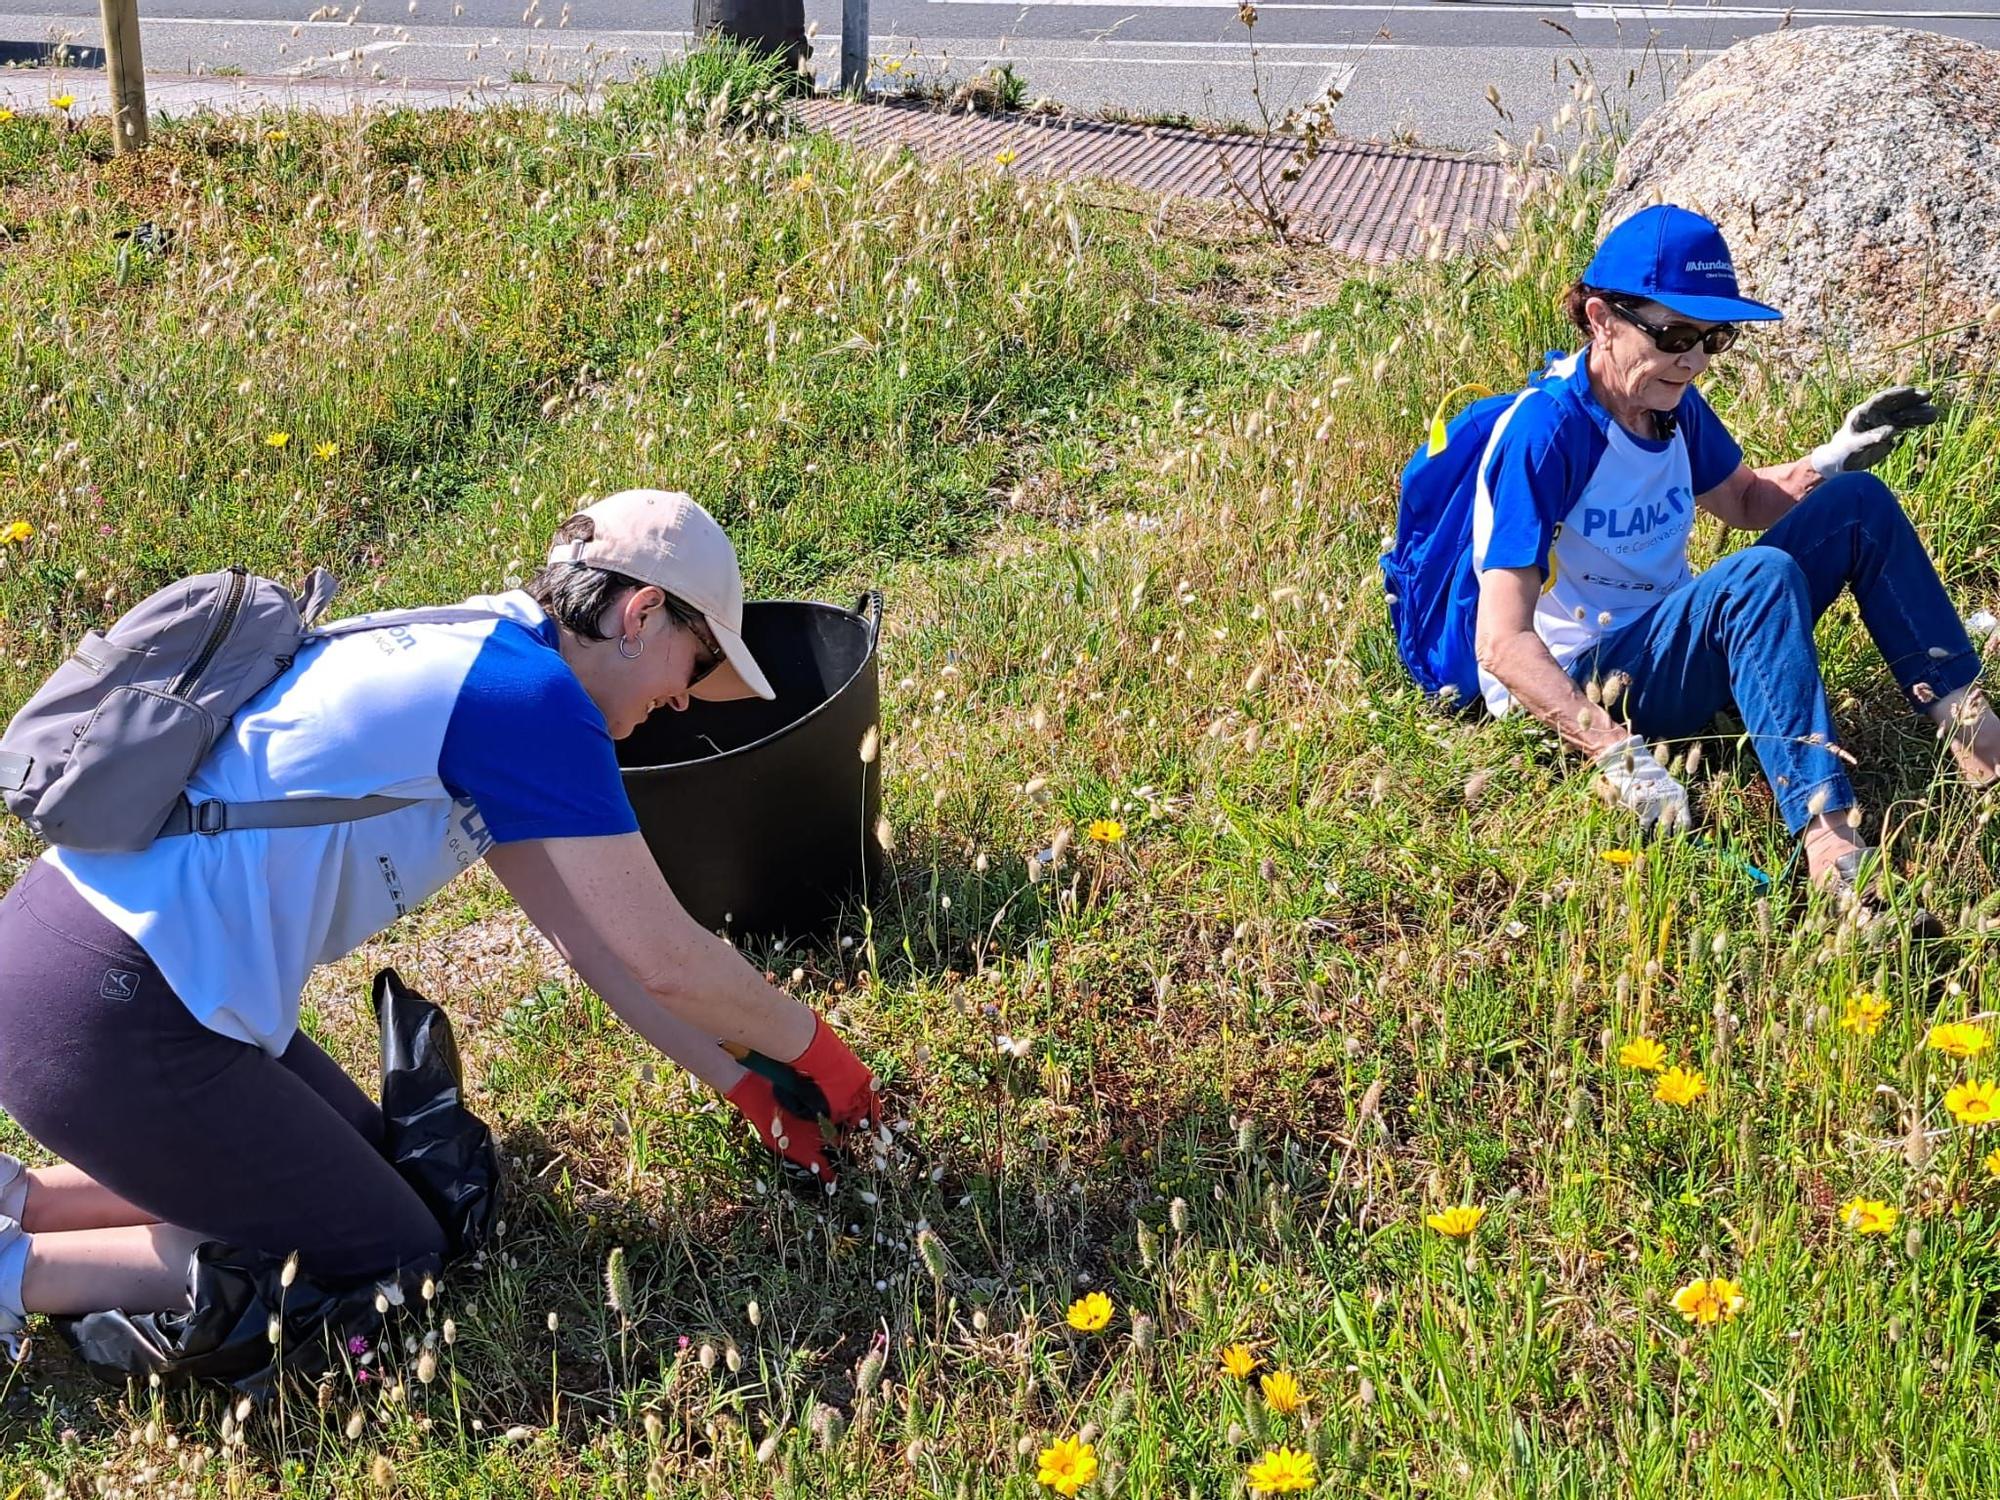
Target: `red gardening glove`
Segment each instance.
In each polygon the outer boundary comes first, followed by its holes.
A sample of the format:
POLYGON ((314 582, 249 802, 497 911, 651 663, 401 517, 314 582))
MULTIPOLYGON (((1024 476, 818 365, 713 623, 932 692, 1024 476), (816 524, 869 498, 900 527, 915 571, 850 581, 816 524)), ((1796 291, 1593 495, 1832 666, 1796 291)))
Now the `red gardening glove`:
POLYGON ((834 1032, 823 1017, 815 1015, 816 1031, 806 1050, 790 1062, 791 1067, 818 1085, 825 1096, 832 1119, 842 1127, 853 1127, 865 1119, 873 1125, 880 1122, 881 1110, 872 1073, 834 1032))
POLYGON ((824 1154, 820 1125, 782 1108, 777 1102, 770 1079, 747 1069, 743 1077, 724 1097, 744 1116, 765 1146, 794 1164, 811 1170, 820 1181, 832 1183, 837 1176, 824 1154))

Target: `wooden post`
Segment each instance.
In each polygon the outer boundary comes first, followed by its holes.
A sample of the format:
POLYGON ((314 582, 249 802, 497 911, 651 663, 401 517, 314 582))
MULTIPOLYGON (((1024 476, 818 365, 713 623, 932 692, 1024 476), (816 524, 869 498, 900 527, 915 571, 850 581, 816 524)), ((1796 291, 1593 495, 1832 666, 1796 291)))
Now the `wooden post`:
POLYGON ((869 38, 869 0, 842 0, 842 31, 840 87, 843 92, 858 93, 865 87, 868 70, 869 38))
POLYGON ((111 98, 115 152, 123 153, 139 150, 148 143, 148 119, 137 0, 100 0, 106 51, 106 66, 111 98))

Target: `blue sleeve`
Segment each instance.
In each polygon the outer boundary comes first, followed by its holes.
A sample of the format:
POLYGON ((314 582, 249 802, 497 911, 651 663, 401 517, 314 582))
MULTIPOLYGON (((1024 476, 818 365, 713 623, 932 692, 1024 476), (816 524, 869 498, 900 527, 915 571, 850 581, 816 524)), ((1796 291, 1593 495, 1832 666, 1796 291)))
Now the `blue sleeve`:
POLYGON ((1476 570, 1534 568, 1545 576, 1556 528, 1568 513, 1595 466, 1596 454, 1577 450, 1599 436, 1592 426, 1570 422, 1566 405, 1554 397, 1532 394, 1515 408, 1485 454, 1475 520, 1476 570))
POLYGON ((556 651, 526 628, 504 621, 485 640, 459 691, 439 755, 439 778, 454 796, 472 799, 497 843, 549 838, 615 835, 637 831, 636 818, 626 794, 605 719, 556 651))
POLYGON ((1743 461, 1742 450, 1697 389, 1690 384, 1677 411, 1678 431, 1684 435, 1690 460, 1692 488, 1697 497, 1718 487, 1734 473, 1743 461))

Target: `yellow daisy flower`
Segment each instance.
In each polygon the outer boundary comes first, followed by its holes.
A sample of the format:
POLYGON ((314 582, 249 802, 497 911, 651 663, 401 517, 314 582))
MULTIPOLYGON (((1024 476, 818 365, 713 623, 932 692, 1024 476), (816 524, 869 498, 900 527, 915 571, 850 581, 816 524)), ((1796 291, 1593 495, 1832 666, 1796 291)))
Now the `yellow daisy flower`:
POLYGON ((1039 1453, 1037 1480, 1039 1484, 1067 1497, 1075 1496, 1096 1477, 1098 1464, 1093 1445, 1078 1438, 1060 1438, 1039 1453))
POLYGON ((1100 819, 1092 822, 1088 827, 1087 836, 1093 842, 1108 844, 1121 842, 1125 835, 1124 825, 1116 820, 1110 819, 1100 819))
POLYGON ((1299 1411, 1305 1403, 1305 1395, 1296 1377, 1290 1371, 1279 1369, 1260 1378, 1260 1388, 1267 1405, 1281 1415, 1290 1416, 1299 1411))
POLYGON ((1253 1350, 1245 1344, 1238 1343, 1227 1346, 1221 1351, 1220 1362, 1227 1373, 1239 1380, 1248 1380, 1259 1361, 1253 1350))
POLYGON ((1947 1092, 1944 1102, 1948 1110, 1960 1123, 1970 1126, 1983 1126, 2000 1118, 2000 1087, 1989 1081, 1973 1079, 1959 1084, 1947 1092))
POLYGON ((274 431, 266 434, 262 441, 265 446, 278 450, 284 449, 290 441, 290 433, 281 431, 274 431))
POLYGON ((1901 1212, 1897 1207, 1879 1200, 1869 1200, 1857 1197, 1842 1206, 1838 1212, 1839 1220, 1857 1234, 1888 1234, 1894 1227, 1901 1212))
POLYGON ((2000 1149, 1995 1149, 1984 1158, 1982 1165, 1988 1174, 1996 1178, 2000 1178, 2000 1149))
POLYGON ((1690 1322, 1701 1325, 1732 1321, 1745 1304, 1746 1300, 1739 1285, 1725 1278, 1718 1277, 1693 1281, 1675 1291, 1671 1305, 1690 1322))
POLYGON ((340 446, 337 442, 329 441, 323 441, 314 445, 313 453, 316 458, 322 461, 329 461, 336 457, 340 451, 340 446))
POLYGON ((1426 1216, 1425 1225, 1447 1238, 1466 1238, 1473 1234, 1483 1218, 1484 1208, 1476 1206, 1456 1206, 1426 1216))
POLYGON ((1664 1068, 1666 1055, 1663 1045, 1652 1037, 1641 1035, 1627 1042, 1617 1055, 1620 1066, 1644 1072, 1660 1072, 1664 1068))
POLYGON ((1845 1002, 1839 1026, 1843 1029, 1863 1036, 1873 1036, 1878 1032, 1890 1009, 1889 1003, 1874 993, 1863 991, 1850 996, 1845 1002))
POLYGON ((1092 1292, 1073 1302, 1067 1310, 1067 1322, 1071 1328, 1084 1332, 1099 1332, 1108 1325, 1113 1315, 1113 1306, 1108 1296, 1101 1292, 1092 1292))
POLYGON ((1982 1027, 1966 1022, 1949 1022, 1931 1026, 1926 1038, 1926 1046, 1961 1060, 1971 1058, 1991 1049, 1992 1038, 1982 1027))
POLYGON ((1247 1482, 1253 1493, 1276 1494, 1311 1489, 1317 1480, 1315 1461, 1309 1452, 1295 1451, 1285 1445, 1269 1451, 1248 1469, 1247 1482))
POLYGON ((1661 1073, 1652 1096, 1660 1102, 1684 1108, 1692 1106, 1708 1089, 1701 1071, 1686 1069, 1677 1065, 1661 1073))
POLYGON ((1612 849, 1600 852, 1600 858, 1607 863, 1617 866, 1623 867, 1632 865, 1636 859, 1635 851, 1628 849, 1612 849))
POLYGON ((6 524, 4 528, 0 528, 0 545, 11 545, 27 541, 34 536, 35 530, 32 525, 24 520, 17 519, 6 524))

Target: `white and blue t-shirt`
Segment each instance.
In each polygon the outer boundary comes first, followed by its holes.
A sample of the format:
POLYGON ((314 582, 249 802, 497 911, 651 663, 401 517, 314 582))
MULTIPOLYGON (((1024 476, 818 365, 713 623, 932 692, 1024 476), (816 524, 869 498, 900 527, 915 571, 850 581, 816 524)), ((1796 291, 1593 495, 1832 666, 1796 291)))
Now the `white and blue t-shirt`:
POLYGON ((498 842, 629 833, 637 829, 604 718, 558 652, 556 626, 524 592, 466 600, 500 618, 446 624, 406 624, 324 638, 301 650, 293 666, 244 707, 189 782, 191 799, 245 802, 312 796, 356 798, 380 794, 416 800, 403 809, 343 824, 163 838, 139 852, 106 854, 52 849, 45 856, 103 916, 141 945, 199 1022, 222 1034, 281 1055, 296 1030, 300 992, 312 968, 347 954, 433 894, 498 842))
MULTIPOLYGON (((1548 580, 1533 619, 1537 634, 1564 668, 1597 642, 1630 624, 1691 578, 1687 548, 1695 516, 1695 497, 1721 485, 1742 464, 1742 451, 1692 384, 1675 410, 1674 434, 1662 441, 1637 437, 1617 422, 1590 391, 1586 347, 1554 361, 1499 419, 1481 462, 1474 506, 1473 569, 1536 568, 1548 580)), ((1495 715, 1505 714, 1512 701, 1506 687, 1482 668, 1479 678, 1486 703, 1495 715)))

